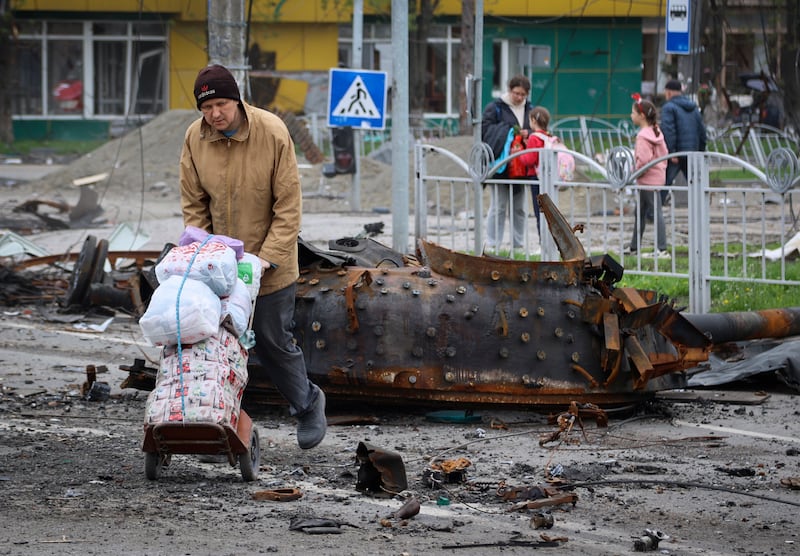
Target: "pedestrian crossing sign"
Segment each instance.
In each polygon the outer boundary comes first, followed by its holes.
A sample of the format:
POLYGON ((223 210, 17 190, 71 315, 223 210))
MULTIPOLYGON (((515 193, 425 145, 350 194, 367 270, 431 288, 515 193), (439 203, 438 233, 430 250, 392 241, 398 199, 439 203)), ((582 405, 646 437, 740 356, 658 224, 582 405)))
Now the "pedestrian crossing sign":
POLYGON ((386 85, 387 77, 385 72, 365 70, 331 69, 329 80, 328 111, 328 127, 353 127, 371 129, 385 129, 386 85))

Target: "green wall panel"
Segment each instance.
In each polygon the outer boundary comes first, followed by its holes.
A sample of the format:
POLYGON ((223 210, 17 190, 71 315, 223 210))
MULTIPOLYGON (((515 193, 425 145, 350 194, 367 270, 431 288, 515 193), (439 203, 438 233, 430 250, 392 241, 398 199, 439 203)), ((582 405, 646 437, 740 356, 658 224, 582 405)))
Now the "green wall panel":
POLYGON ((110 136, 110 122, 94 120, 13 120, 13 131, 15 140, 50 140, 83 141, 107 140, 110 136))
POLYGON ((550 69, 530 72, 532 84, 531 101, 548 108, 556 119, 572 116, 592 116, 611 120, 628 119, 630 112, 630 94, 639 91, 641 84, 641 21, 636 17, 621 23, 615 20, 592 20, 590 25, 575 20, 575 26, 563 24, 531 27, 489 26, 484 31, 483 105, 491 101, 492 53, 492 39, 522 37, 527 44, 542 44, 551 46, 551 65, 550 69))

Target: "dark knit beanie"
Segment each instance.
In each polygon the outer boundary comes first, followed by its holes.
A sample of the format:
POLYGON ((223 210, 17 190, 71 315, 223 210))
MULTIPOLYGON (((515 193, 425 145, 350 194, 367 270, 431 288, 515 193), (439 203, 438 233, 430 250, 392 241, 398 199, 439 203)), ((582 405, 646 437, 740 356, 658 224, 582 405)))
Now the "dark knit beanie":
POLYGON ((674 79, 668 81, 665 86, 665 89, 668 90, 680 92, 682 91, 682 87, 680 81, 674 79))
POLYGON ((196 79, 194 87, 194 95, 196 99, 198 110, 204 101, 211 99, 220 98, 232 99, 238 102, 241 100, 238 86, 233 76, 228 69, 220 65, 211 65, 200 70, 196 79))

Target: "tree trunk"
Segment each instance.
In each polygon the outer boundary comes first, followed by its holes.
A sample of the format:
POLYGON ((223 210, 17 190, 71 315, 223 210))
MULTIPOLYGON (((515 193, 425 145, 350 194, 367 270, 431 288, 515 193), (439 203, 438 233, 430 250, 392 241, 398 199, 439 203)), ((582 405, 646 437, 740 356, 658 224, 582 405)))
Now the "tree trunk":
POLYGON ((461 44, 459 54, 460 73, 461 77, 458 87, 459 101, 459 130, 461 135, 470 135, 473 131, 467 104, 466 87, 465 83, 467 75, 474 72, 473 66, 474 62, 474 43, 475 23, 474 2, 471 0, 465 0, 462 2, 461 25, 461 44))
MULTIPOLYGON (((0 75, 6 76, 9 81, 8 85, 13 90, 18 87, 18 75, 16 71, 16 40, 14 36, 14 21, 13 14, 7 0, 0 0, 0 52, 4 53, 0 57, 0 75)), ((10 145, 14 142, 11 98, 10 94, 1 94, 0 99, 0 143, 10 145)))
POLYGON ((410 96, 409 101, 409 124, 412 130, 420 129, 424 126, 423 115, 425 109, 426 89, 426 79, 428 71, 427 40, 429 36, 434 11, 439 0, 420 0, 420 11, 413 19, 415 23, 410 42, 409 85, 410 96))
POLYGON ((786 124, 800 131, 800 68, 797 63, 800 56, 800 32, 797 27, 800 23, 800 1, 786 1, 785 23, 787 32, 781 49, 780 78, 779 83, 782 87, 784 108, 786 124))

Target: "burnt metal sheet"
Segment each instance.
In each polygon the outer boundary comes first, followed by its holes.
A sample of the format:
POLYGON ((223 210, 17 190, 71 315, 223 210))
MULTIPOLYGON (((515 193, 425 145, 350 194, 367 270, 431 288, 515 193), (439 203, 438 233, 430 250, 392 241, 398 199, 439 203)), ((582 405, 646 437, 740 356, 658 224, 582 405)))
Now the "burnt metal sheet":
POLYGON ((356 457, 360 464, 357 476, 356 490, 379 496, 385 496, 390 497, 400 493, 408 488, 406 473, 400 454, 362 441, 357 445, 356 457))
POLYGON ((583 246, 574 233, 575 228, 571 226, 552 200, 548 195, 539 195, 537 199, 539 203, 540 210, 547 220, 549 230, 564 261, 584 261, 586 257, 583 246))
POLYGON ((721 385, 751 379, 759 375, 773 375, 795 391, 800 392, 800 337, 790 337, 785 339, 765 339, 757 341, 737 344, 725 353, 712 353, 707 363, 701 367, 702 371, 692 374, 688 380, 688 386, 692 387, 721 385))

